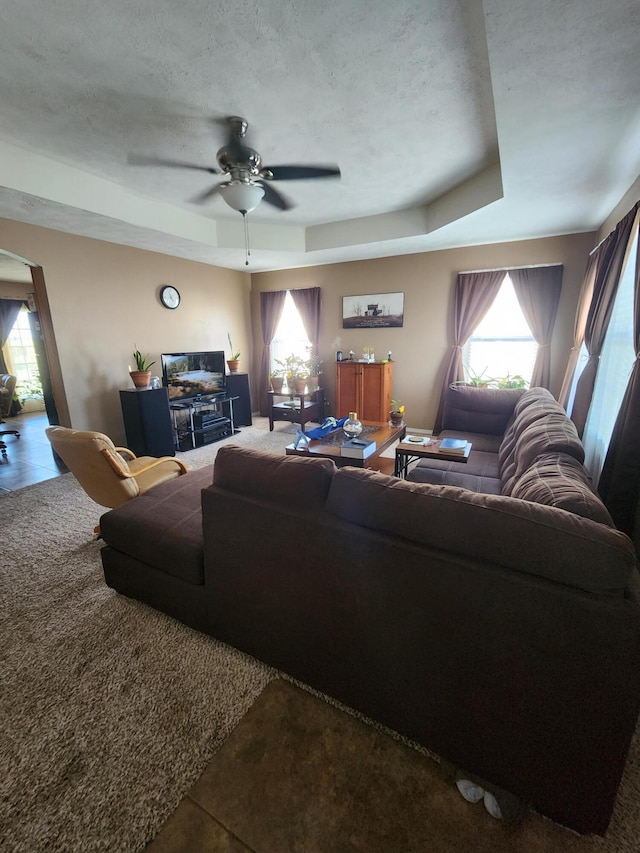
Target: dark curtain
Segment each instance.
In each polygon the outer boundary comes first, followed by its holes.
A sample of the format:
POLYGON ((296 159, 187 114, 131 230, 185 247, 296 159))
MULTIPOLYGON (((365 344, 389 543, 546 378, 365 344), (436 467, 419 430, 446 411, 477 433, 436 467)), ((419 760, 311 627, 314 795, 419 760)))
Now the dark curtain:
POLYGON ((311 288, 299 289, 290 291, 295 305, 300 314, 307 336, 310 340, 313 351, 317 354, 317 350, 319 339, 320 317, 320 303, 321 289, 318 287, 311 288))
POLYGON ((634 342, 636 358, 612 434, 598 486, 598 490, 617 527, 632 538, 640 554, 640 519, 638 519, 640 486, 640 443, 638 439, 640 422, 640 248, 636 253, 634 297, 634 342))
POLYGON ((597 248, 596 269, 593 294, 587 317, 584 340, 589 356, 577 384, 571 415, 580 436, 582 436, 593 392, 601 350, 609 323, 619 281, 628 249, 633 225, 640 202, 618 224, 614 230, 597 248))
POLYGON ((0 299, 0 373, 7 373, 7 367, 2 352, 2 348, 5 344, 14 325, 22 305, 25 304, 24 300, 18 299, 0 299))
POLYGON ((452 382, 464 379, 462 356, 462 348, 470 335, 483 318, 494 300, 506 275, 505 270, 458 274, 456 284, 454 302, 454 332, 453 343, 445 375, 433 433, 438 434, 442 428, 442 419, 447 390, 452 382))
POLYGON ((525 318, 538 345, 538 349, 530 384, 531 387, 550 388, 550 345, 561 291, 563 270, 563 266, 549 266, 532 268, 510 270, 509 275, 514 285, 514 289, 525 318))
POLYGON ((589 308, 593 295, 597 262, 597 254, 593 251, 589 257, 579 296, 577 309, 574 324, 574 341, 570 352, 561 390, 558 399, 559 403, 567 410, 577 364, 584 339, 589 308))
POLYGON ((269 291, 261 293, 261 319, 263 346, 258 384, 260 412, 262 416, 269 416, 269 400, 267 393, 269 386, 270 358, 270 346, 282 314, 287 291, 269 291))

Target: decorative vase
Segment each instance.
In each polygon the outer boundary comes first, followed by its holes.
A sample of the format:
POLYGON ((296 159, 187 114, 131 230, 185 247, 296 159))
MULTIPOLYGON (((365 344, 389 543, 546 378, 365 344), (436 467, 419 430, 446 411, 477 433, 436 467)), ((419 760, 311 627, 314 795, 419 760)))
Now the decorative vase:
POLYGON ((271 377, 270 381, 272 389, 275 393, 281 393, 283 387, 284 381, 283 377, 271 377))
POLYGON ((227 362, 228 368, 230 373, 237 373, 239 370, 240 361, 235 359, 228 359, 227 362))
POLYGON ((347 421, 344 423, 342 428, 347 439, 357 438, 362 432, 363 426, 360 420, 358 420, 357 412, 350 412, 347 421))
POLYGON ((151 383, 151 371, 149 370, 147 371, 131 371, 130 376, 136 388, 149 388, 151 383))

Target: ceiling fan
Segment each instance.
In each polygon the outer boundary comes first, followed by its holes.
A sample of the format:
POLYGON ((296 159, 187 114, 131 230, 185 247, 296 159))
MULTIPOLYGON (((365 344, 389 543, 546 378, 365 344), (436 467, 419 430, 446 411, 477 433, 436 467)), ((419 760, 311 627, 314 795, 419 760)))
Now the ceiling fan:
POLYGON ((224 120, 228 129, 228 136, 225 144, 216 152, 218 168, 202 166, 185 162, 130 154, 128 162, 133 165, 156 165, 200 170, 215 175, 223 174, 228 176, 228 180, 207 189, 192 200, 192 203, 204 203, 219 194, 229 206, 244 216, 256 208, 262 199, 267 203, 283 211, 290 209, 294 206, 292 202, 270 184, 274 181, 340 177, 340 168, 336 165, 319 166, 294 164, 263 167, 260 154, 244 142, 249 122, 238 116, 230 116, 224 120))

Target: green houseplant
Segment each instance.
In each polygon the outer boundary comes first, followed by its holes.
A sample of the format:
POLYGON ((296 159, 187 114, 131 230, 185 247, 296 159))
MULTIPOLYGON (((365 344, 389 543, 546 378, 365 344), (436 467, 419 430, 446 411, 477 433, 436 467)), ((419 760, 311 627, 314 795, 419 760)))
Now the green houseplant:
POLYGON ((458 380, 452 383, 454 385, 463 385, 481 388, 502 388, 513 389, 526 388, 528 383, 520 374, 511 375, 508 371, 505 377, 495 378, 486 376, 486 367, 480 374, 476 374, 469 365, 464 369, 467 376, 464 380, 458 380))
POLYGON ((301 357, 292 353, 284 359, 276 361, 277 368, 281 369, 287 380, 287 385, 290 393, 304 393, 309 373, 308 361, 301 357))
POLYGON ((133 358, 136 365, 136 370, 130 370, 130 376, 136 388, 149 388, 151 379, 151 367, 156 361, 150 361, 148 355, 143 355, 140 350, 136 348, 133 353, 133 358))
POLYGON ((391 399, 391 406, 389 416, 390 421, 393 426, 398 426, 402 425, 405 407, 401 400, 397 399, 391 399))
POLYGON ((230 335, 228 332, 228 339, 230 350, 230 356, 227 360, 227 364, 230 372, 233 373, 238 372, 239 369, 240 357, 241 354, 239 350, 234 349, 230 335))
POLYGON ((517 374, 512 376, 508 372, 507 375, 496 380, 498 388, 526 388, 528 383, 522 376, 517 374))
POLYGON ((323 366, 324 362, 317 353, 316 354, 310 346, 308 349, 309 354, 307 362, 307 366, 309 377, 309 383, 312 389, 317 389, 319 386, 319 378, 323 371, 323 366))
POLYGON ((270 372, 269 377, 272 389, 276 393, 282 392, 282 388, 284 383, 284 376, 281 369, 276 368, 270 372))

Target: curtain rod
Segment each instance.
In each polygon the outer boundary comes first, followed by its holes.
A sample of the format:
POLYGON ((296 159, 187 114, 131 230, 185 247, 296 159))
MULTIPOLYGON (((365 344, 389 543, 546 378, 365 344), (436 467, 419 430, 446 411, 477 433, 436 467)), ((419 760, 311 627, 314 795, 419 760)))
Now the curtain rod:
POLYGON ((558 267, 562 267, 564 264, 556 262, 556 263, 535 264, 525 265, 514 265, 507 267, 497 267, 482 269, 464 271, 457 273, 461 275, 466 274, 474 274, 484 272, 495 272, 502 271, 507 272, 511 270, 558 267))

